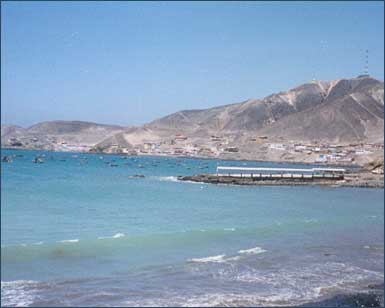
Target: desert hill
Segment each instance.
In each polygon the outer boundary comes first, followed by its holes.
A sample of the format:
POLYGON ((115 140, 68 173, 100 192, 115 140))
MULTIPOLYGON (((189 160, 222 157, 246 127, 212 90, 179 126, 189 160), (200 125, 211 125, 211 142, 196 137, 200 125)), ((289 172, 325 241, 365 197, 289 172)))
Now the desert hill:
POLYGON ((124 130, 122 126, 99 124, 90 122, 78 121, 48 121, 36 124, 28 128, 23 128, 11 125, 1 125, 1 142, 3 147, 16 147, 36 149, 57 150, 75 149, 80 146, 79 150, 89 148, 109 136, 124 130))
MULTIPOLYGON (((10 147, 34 149, 46 149, 62 151, 87 151, 117 153, 146 153, 160 155, 183 155, 270 160, 287 160, 296 159, 295 143, 309 144, 384 144, 384 83, 368 76, 360 76, 355 78, 326 81, 312 81, 289 90, 273 94, 261 99, 250 99, 237 103, 199 110, 185 110, 174 113, 138 127, 124 127, 77 121, 53 121, 39 123, 28 128, 9 125, 1 125, 1 141, 3 147, 10 147)), ((314 160, 318 154, 301 156, 299 160, 314 160)), ((383 156, 377 145, 375 150, 377 156, 383 156)), ((365 151, 353 148, 345 151, 351 153, 355 151, 365 151)))
POLYGON ((384 83, 366 76, 356 78, 331 81, 314 81, 294 88, 288 91, 270 95, 262 99, 250 99, 240 103, 199 110, 186 110, 177 112, 149 123, 143 126, 126 131, 122 135, 129 144, 139 144, 145 142, 155 142, 174 134, 182 134, 192 138, 201 138, 213 135, 224 134, 236 136, 240 134, 253 136, 258 135, 265 135, 272 139, 279 137, 287 139, 304 141, 315 140, 322 140, 326 142, 340 142, 383 141, 384 105, 384 83))

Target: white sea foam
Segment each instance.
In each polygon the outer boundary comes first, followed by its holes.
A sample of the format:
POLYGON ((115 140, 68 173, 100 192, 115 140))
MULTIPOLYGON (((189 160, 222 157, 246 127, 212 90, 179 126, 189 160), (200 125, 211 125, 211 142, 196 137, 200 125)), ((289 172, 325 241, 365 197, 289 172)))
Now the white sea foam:
POLYGON ((150 298, 138 301, 125 301, 123 306, 138 307, 152 307, 156 306, 161 307, 169 306, 192 307, 214 307, 251 306, 256 306, 262 303, 266 304, 266 306, 277 306, 271 303, 269 304, 265 296, 252 295, 243 293, 221 293, 208 293, 196 295, 180 296, 172 293, 166 298, 150 298))
POLYGON ((307 223, 316 223, 319 221, 316 219, 311 218, 309 219, 305 219, 304 222, 307 223))
POLYGON ((243 250, 239 250, 238 253, 243 254, 258 254, 266 252, 268 250, 265 250, 260 247, 254 247, 256 248, 252 248, 243 250))
POLYGON ((224 260, 226 261, 236 261, 242 258, 240 257, 242 256, 236 256, 232 257, 229 257, 224 260))
POLYGON ((161 176, 157 178, 161 181, 165 181, 178 182, 178 180, 176 176, 161 176))
POLYGON ((224 228, 224 231, 234 231, 237 229, 233 228, 224 228))
MULTIPOLYGON (((241 293, 209 293, 185 297, 174 297, 174 302, 172 302, 173 306, 192 307, 213 307, 220 306, 218 307, 247 306, 245 307, 254 306, 288 306, 293 303, 293 301, 300 303, 306 302, 307 301, 302 299, 300 294, 293 293, 287 290, 269 295, 262 295, 241 293)), ((167 302, 158 302, 160 301, 152 303, 153 306, 166 306, 171 305, 167 302)), ((313 293, 305 298, 313 298, 318 297, 313 293)))
POLYGON ((323 291, 339 289, 344 290, 353 289, 358 286, 361 289, 361 281, 372 281, 383 280, 383 273, 373 271, 342 263, 330 262, 314 264, 300 268, 282 269, 279 273, 275 272, 263 273, 257 269, 249 270, 245 272, 235 273, 229 271, 221 273, 221 278, 238 281, 252 283, 259 283, 279 289, 286 290, 287 286, 296 286, 291 291, 295 292, 298 296, 304 298, 308 295, 320 295, 323 291), (328 273, 327 277, 324 273, 328 273))
POLYGON ((219 255, 215 256, 211 256, 202 258, 194 258, 187 260, 190 262, 206 263, 209 262, 221 263, 226 261, 225 256, 226 255, 219 255))
POLYGON ((61 243, 75 243, 79 242, 79 239, 68 239, 70 240, 66 240, 58 241, 61 243))
POLYGON ((1 285, 2 289, 3 287, 20 286, 31 284, 34 284, 38 282, 31 280, 16 280, 14 281, 1 281, 1 285))
POLYGON ((268 272, 262 271, 256 268, 248 268, 244 271, 234 271, 233 267, 224 268, 215 274, 215 278, 227 281, 239 281, 245 283, 257 283, 263 285, 263 289, 269 290, 268 293, 262 291, 252 295, 239 293, 235 294, 205 294, 187 299, 182 305, 192 306, 284 306, 305 303, 334 292, 354 292, 362 287, 362 281, 380 281, 383 277, 383 273, 371 271, 342 263, 330 263, 312 264, 299 269, 298 267, 268 272))
POLYGON ((36 281, 24 280, 18 280, 14 281, 1 281, 1 302, 3 306, 14 306, 19 307, 28 306, 34 303, 34 301, 37 299, 35 287, 37 283, 36 281))
POLYGON ((98 237, 98 239, 113 239, 120 238, 125 236, 125 234, 121 233, 116 233, 115 235, 111 236, 102 237, 98 237))
MULTIPOLYGON (((212 256, 200 258, 194 258, 187 260, 190 262, 205 263, 212 262, 217 263, 221 263, 229 261, 236 261, 238 260, 242 257, 240 256, 227 257, 225 256, 227 255, 224 254, 220 255, 212 256)), ((243 250, 239 250, 238 253, 242 255, 245 254, 259 254, 267 251, 259 247, 254 248, 243 250)))

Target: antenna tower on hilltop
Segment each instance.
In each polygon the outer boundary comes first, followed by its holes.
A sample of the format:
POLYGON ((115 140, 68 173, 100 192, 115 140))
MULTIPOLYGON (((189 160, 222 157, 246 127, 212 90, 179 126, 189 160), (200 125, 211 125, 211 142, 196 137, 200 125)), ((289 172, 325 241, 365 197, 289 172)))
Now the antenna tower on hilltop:
POLYGON ((365 60, 364 75, 369 76, 369 66, 368 68, 369 62, 369 53, 368 49, 366 49, 365 56, 365 60))

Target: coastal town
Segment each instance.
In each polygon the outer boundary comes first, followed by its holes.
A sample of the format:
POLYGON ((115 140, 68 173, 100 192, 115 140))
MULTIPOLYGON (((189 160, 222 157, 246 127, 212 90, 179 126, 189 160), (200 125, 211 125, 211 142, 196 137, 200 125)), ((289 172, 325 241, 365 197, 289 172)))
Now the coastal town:
POLYGON ((82 144, 78 142, 63 141, 56 137, 45 137, 45 139, 34 137, 28 139, 12 137, 6 141, 5 147, 15 149, 40 149, 67 152, 98 153, 129 155, 141 155, 206 158, 258 160, 315 163, 320 164, 359 165, 369 161, 371 157, 377 158, 384 151, 384 143, 367 143, 363 142, 334 144, 319 141, 307 142, 301 142, 293 140, 281 140, 277 138, 271 140, 266 136, 212 135, 206 138, 189 137, 182 134, 176 134, 168 138, 154 141, 148 140, 125 147, 120 144, 109 144, 108 147, 103 148, 90 144, 82 144))
MULTIPOLYGON (((265 136, 259 136, 254 138, 249 138, 246 147, 258 149, 257 153, 272 154, 273 157, 284 154, 293 156, 286 157, 288 160, 306 156, 311 160, 318 163, 329 163, 352 164, 362 157, 384 150, 384 143, 359 143, 337 144, 331 144, 315 141, 311 143, 307 142, 290 141, 286 142, 269 142, 265 136)), ((222 158, 224 156, 230 156, 235 153, 241 157, 245 146, 244 144, 237 146, 233 139, 229 139, 221 136, 212 136, 203 143, 200 144, 190 141, 188 137, 181 135, 176 135, 170 140, 158 142, 147 142, 137 145, 132 148, 125 148, 118 145, 112 145, 110 149, 111 153, 117 153, 135 155, 168 155, 173 156, 196 157, 222 158)), ((80 147, 76 150, 81 150, 84 148, 80 147)), ((89 150, 94 151, 91 147, 89 150)))

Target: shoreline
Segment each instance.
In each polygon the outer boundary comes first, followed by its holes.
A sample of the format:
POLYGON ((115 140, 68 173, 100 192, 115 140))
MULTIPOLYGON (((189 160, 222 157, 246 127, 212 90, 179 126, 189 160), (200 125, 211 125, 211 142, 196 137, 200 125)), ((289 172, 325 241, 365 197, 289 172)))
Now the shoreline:
POLYGON ((262 186, 318 186, 341 187, 372 188, 384 188, 384 176, 372 173, 361 165, 354 165, 332 164, 327 163, 323 164, 311 163, 307 162, 277 161, 248 160, 242 159, 225 159, 208 157, 190 156, 158 155, 133 155, 118 153, 88 152, 56 151, 52 150, 25 149, 1 148, 1 150, 27 151, 76 154, 79 155, 83 154, 88 155, 103 155, 123 157, 150 157, 154 158, 179 159, 219 160, 223 161, 244 162, 269 163, 294 165, 327 166, 340 167, 352 170, 345 174, 345 179, 341 180, 315 180, 300 181, 293 179, 279 179, 272 180, 266 179, 260 180, 245 178, 222 176, 218 176, 214 174, 199 174, 188 176, 177 176, 178 181, 188 181, 192 182, 214 184, 237 185, 262 186))
POLYGON ((37 149, 13 148, 4 147, 0 150, 31 151, 40 151, 56 153, 70 153, 75 154, 98 155, 118 156, 123 157, 146 157, 163 158, 186 159, 214 160, 241 162, 271 163, 280 164, 303 165, 326 166, 336 167, 353 168, 355 169, 364 167, 363 165, 357 164, 343 164, 324 162, 326 163, 315 162, 311 162, 279 160, 280 161, 271 160, 267 160, 249 159, 241 158, 237 159, 233 158, 209 157, 205 156, 189 156, 171 155, 167 154, 163 155, 147 154, 138 154, 134 155, 122 153, 115 153, 95 152, 57 151, 53 150, 37 149))
POLYGON ((317 300, 311 301, 304 304, 299 305, 298 307, 384 307, 384 284, 383 283, 379 284, 371 284, 364 288, 363 290, 349 293, 339 293, 329 296, 326 295, 321 298, 317 300))

